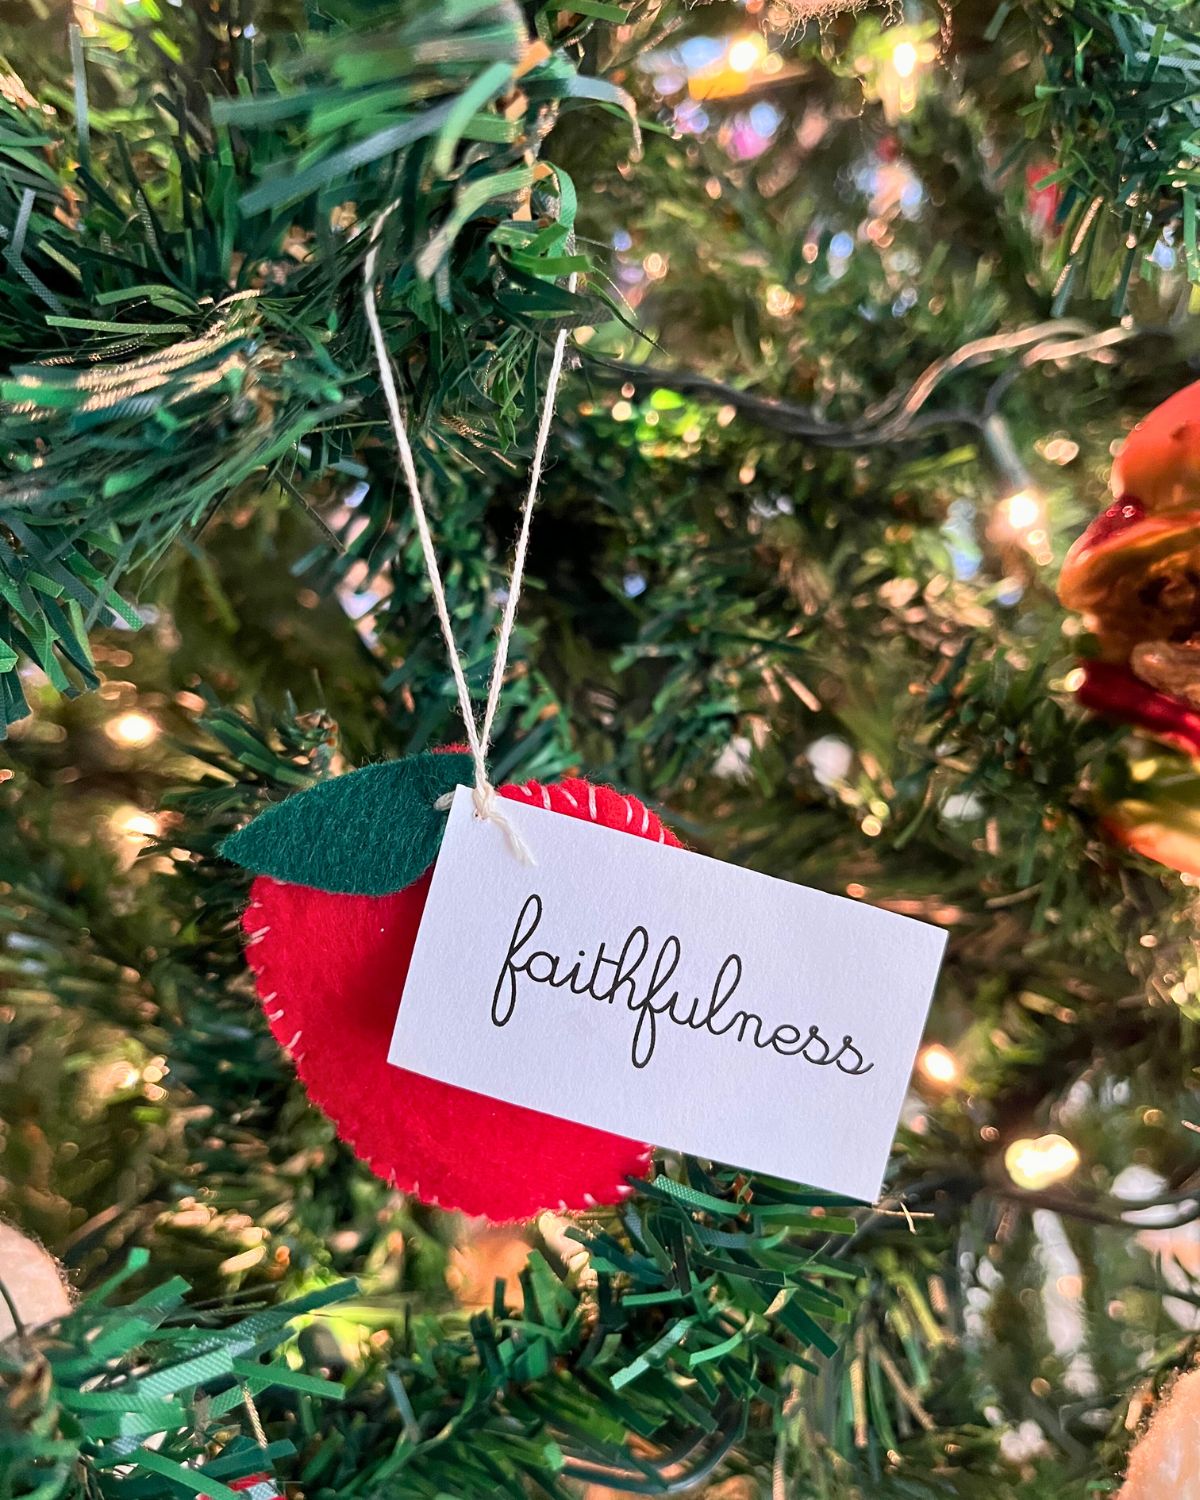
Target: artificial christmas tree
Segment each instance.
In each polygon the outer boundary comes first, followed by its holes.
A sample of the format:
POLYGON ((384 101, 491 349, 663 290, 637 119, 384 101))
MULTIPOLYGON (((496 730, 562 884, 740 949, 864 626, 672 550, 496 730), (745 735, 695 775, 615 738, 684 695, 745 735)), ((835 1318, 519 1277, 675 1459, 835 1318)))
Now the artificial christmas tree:
MULTIPOLYGON (((1185 803, 1190 766, 1075 702, 1077 663, 1099 653, 1054 589, 1072 539, 1106 506, 1109 469, 1134 425, 1193 381, 1198 35, 1188 9, 1111 0, 883 13, 786 4, 512 3, 97 5, 5 5, 0 100, 0 435, 0 681, 8 738, 1 798, 0 1212, 62 1264, 79 1301, 61 1321, 0 1343, 0 1491, 10 1495, 230 1499, 261 1481, 292 1497, 663 1493, 787 1497, 1071 1497, 1119 1492, 1139 1429, 1196 1356, 1197 969, 1193 881, 1109 837, 1110 810, 1157 786, 1185 803), (583 776, 627 790, 697 851, 942 927, 950 948, 880 1202, 865 1208, 820 1190, 662 1151, 620 1205, 497 1231, 404 1197, 368 1171, 304 1094, 261 1012, 240 943, 250 878, 219 851, 261 812, 463 737, 363 291, 373 286, 469 689, 481 707, 558 332, 570 335, 487 773, 495 785, 583 776), (496 1290, 481 1307, 478 1266, 494 1255, 496 1290)), ((1144 1492, 1160 1443, 1154 1422, 1128 1481, 1144 1492)))

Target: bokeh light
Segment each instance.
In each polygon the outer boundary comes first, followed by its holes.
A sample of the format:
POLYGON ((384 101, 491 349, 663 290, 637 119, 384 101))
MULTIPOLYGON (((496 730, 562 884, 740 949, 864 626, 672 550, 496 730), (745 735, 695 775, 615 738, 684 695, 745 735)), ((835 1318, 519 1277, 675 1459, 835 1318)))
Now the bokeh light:
POLYGON ((746 33, 733 39, 729 46, 726 58, 727 65, 732 71, 745 74, 751 72, 765 57, 768 50, 766 42, 760 33, 746 33))
POLYGON ((160 731, 158 723, 152 716, 140 710, 132 709, 116 715, 105 724, 105 732, 113 743, 124 748, 135 749, 148 747, 158 736, 160 731))
POLYGON ((113 833, 125 843, 139 847, 161 834, 161 824, 156 816, 142 809, 132 805, 123 805, 115 810, 109 818, 109 826, 113 833))
POLYGON ((903 41, 896 45, 892 54, 892 65, 898 75, 902 78, 910 78, 916 69, 918 58, 917 49, 911 42, 903 41))
POLYGON ((1034 1139, 1024 1138, 1013 1141, 1005 1151, 1004 1164, 1011 1179, 1018 1188, 1030 1191, 1038 1191, 1065 1180, 1073 1174, 1080 1164, 1080 1156, 1075 1146, 1062 1135, 1051 1133, 1034 1139))
POLYGON ((925 1047, 919 1055, 918 1070, 927 1081, 942 1086, 949 1086, 956 1082, 960 1074, 959 1064, 953 1054, 942 1044, 932 1044, 925 1047))
POLYGON ((1051 562, 1053 554, 1050 547, 1048 514, 1044 499, 1034 489, 1022 488, 999 503, 995 515, 995 534, 1001 538, 1011 540, 1033 557, 1034 561, 1043 566, 1051 562))
POLYGON ((1044 508, 1036 494, 1028 490, 1023 490, 1008 498, 1003 504, 1003 509, 1007 523, 1015 532, 1026 531, 1044 521, 1044 508))

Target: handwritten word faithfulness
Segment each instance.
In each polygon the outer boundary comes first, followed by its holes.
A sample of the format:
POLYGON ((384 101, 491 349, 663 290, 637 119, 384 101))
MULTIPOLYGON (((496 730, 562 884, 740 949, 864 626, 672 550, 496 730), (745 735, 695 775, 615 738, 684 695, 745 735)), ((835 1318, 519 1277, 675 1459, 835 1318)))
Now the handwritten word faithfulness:
POLYGON ((668 988, 683 955, 680 940, 674 934, 664 939, 649 966, 646 962, 652 946, 645 927, 634 926, 614 957, 602 942, 590 964, 583 949, 573 963, 545 949, 534 949, 531 944, 543 917, 542 897, 531 893, 519 912, 493 995, 490 1017, 497 1028, 508 1024, 516 1010, 522 981, 617 1006, 622 1004, 637 1017, 631 1044, 631 1062, 636 1069, 645 1069, 654 1054, 660 1018, 691 1030, 746 1043, 787 1056, 797 1056, 816 1066, 835 1066, 843 1073, 859 1076, 873 1068, 847 1034, 836 1051, 813 1024, 805 1033, 789 1022, 771 1028, 752 1010, 729 1007, 743 975, 742 957, 732 952, 721 963, 706 1002, 694 995, 688 1002, 678 990, 668 988))

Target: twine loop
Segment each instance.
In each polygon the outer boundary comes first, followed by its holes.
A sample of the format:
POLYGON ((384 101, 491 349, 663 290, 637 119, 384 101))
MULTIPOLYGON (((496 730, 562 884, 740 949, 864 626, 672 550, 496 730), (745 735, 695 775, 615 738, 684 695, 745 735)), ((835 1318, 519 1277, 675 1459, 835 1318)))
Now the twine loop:
MULTIPOLYGON (((438 620, 447 652, 474 769, 473 801, 476 818, 493 822, 502 829, 515 856, 526 863, 534 863, 530 851, 501 808, 499 796, 487 773, 487 756, 507 663, 527 556, 531 521, 543 469, 564 358, 567 331, 564 327, 557 332, 530 468, 530 477, 521 512, 520 525, 482 721, 477 721, 454 631, 391 361, 380 323, 375 282, 382 227, 396 207, 394 202, 377 217, 370 232, 370 244, 364 264, 364 305, 385 400, 412 506, 438 620)), ((437 808, 449 808, 452 793, 437 799, 437 808)), ((576 276, 572 274, 568 286, 574 291, 576 276)))

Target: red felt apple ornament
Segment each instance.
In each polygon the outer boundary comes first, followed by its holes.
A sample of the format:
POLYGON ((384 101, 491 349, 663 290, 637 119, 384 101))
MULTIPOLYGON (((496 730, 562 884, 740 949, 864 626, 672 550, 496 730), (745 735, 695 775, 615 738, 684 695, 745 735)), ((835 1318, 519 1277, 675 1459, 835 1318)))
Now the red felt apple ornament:
MULTIPOLYGON (((472 782, 471 756, 452 750, 376 765, 319 784, 269 809, 224 844, 223 853, 256 874, 244 920, 248 957, 272 1032, 290 1054, 310 1098, 331 1117, 339 1134, 380 1177, 427 1202, 500 1221, 527 1218, 545 1208, 574 1209, 615 1201, 630 1191, 626 1179, 646 1170, 648 1146, 467 1091, 388 1064, 388 1047, 446 817, 434 804, 457 785, 472 782)), ((548 787, 534 782, 499 787, 499 795, 677 847, 679 840, 639 800, 574 778, 548 787)))
MULTIPOLYGON (((1099 658, 1083 663, 1079 700, 1092 710, 1131 725, 1195 760, 1200 760, 1200 385, 1199 381, 1174 394, 1136 426, 1113 464, 1111 486, 1115 499, 1072 546, 1062 570, 1058 592, 1064 605, 1083 612, 1099 647, 1099 658)), ((1200 781, 1181 777, 1177 774, 1140 783, 1137 797, 1122 797, 1102 810, 1106 827, 1116 840, 1174 869, 1200 875, 1200 781)))

